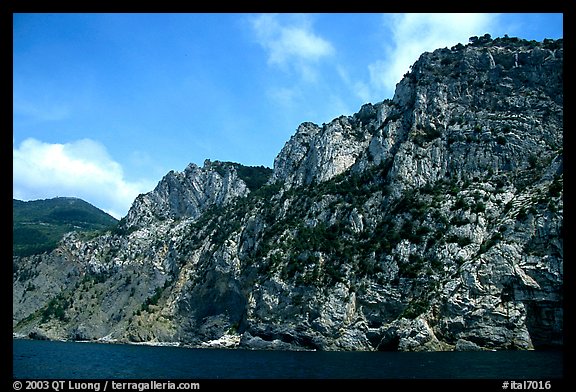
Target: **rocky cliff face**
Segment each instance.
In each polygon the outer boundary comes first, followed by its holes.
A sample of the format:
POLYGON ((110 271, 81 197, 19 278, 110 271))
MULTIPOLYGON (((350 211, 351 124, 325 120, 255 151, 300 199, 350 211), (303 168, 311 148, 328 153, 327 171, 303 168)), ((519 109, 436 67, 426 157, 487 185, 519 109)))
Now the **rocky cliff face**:
POLYGON ((197 218, 208 208, 212 206, 220 206, 224 205, 234 198, 246 196, 249 192, 247 185, 238 175, 234 166, 224 163, 206 160, 202 168, 192 163, 182 172, 170 172, 161 180, 153 191, 137 197, 121 225, 124 229, 129 229, 154 224, 160 220, 173 219, 180 219, 184 217, 197 218))
POLYGON ((460 45, 423 54, 399 83, 393 99, 363 106, 357 114, 322 125, 303 123, 277 156, 272 173, 260 171, 268 180, 250 188, 239 173, 246 168, 233 164, 207 162, 202 169, 192 164, 182 173, 168 173, 151 193, 139 196, 117 230, 92 238, 71 232, 53 253, 14 259, 13 331, 34 337, 145 342, 176 342, 193 346, 335 350, 443 350, 522 349, 562 344, 563 324, 563 41, 531 42, 510 38, 492 40, 484 37, 467 46, 460 45))

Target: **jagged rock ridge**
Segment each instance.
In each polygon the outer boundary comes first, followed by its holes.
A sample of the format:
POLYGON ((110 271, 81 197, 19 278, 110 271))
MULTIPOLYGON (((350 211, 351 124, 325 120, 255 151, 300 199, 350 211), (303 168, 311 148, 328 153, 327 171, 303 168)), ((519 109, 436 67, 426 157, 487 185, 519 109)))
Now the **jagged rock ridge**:
POLYGON ((364 105, 356 115, 341 117, 321 126, 304 122, 279 153, 265 185, 250 189, 239 175, 239 165, 206 162, 203 169, 191 164, 183 173, 169 173, 152 192, 138 198, 118 229, 89 240, 72 232, 53 253, 14 259, 14 332, 37 337, 144 342, 175 342, 193 346, 336 350, 432 350, 523 349, 562 344, 563 296, 563 40, 538 42, 507 38, 490 39, 485 36, 471 43, 424 53, 399 83, 393 100, 364 105))
POLYGON ((262 181, 257 177, 268 178, 270 169, 262 167, 247 168, 238 164, 206 160, 202 168, 190 163, 187 168, 182 172, 171 171, 161 180, 153 191, 138 196, 121 224, 122 228, 127 230, 152 224, 157 220, 191 218, 198 218, 208 208, 212 206, 224 206, 234 198, 246 196, 250 191, 249 186, 256 187, 262 186, 262 181), (237 168, 244 171, 243 175, 239 175, 237 168))

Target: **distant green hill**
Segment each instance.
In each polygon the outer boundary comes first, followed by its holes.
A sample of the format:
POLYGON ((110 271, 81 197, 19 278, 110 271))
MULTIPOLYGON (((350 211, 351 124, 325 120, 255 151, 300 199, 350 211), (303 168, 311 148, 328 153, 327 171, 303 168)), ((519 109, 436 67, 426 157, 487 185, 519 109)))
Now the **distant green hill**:
POLYGON ((22 201, 13 199, 13 254, 22 256, 45 252, 54 249, 64 234, 73 230, 86 232, 102 230, 110 228, 117 224, 117 220, 108 214, 87 202, 77 198, 60 197, 51 199, 30 201, 22 201))

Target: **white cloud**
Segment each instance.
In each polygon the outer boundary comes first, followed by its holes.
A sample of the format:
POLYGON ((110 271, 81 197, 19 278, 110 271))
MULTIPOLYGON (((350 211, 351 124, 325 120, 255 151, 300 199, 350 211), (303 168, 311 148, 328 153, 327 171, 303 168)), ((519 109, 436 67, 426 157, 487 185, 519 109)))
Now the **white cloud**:
POLYGON ((294 67, 301 73, 303 78, 309 79, 314 77, 314 72, 311 65, 322 58, 333 55, 335 51, 331 43, 318 35, 312 31, 311 23, 304 15, 300 15, 289 23, 281 23, 277 14, 263 14, 253 18, 250 22, 258 42, 268 53, 268 63, 271 65, 276 65, 283 68, 294 67))
POLYGON ((124 178, 122 167, 110 157, 105 148, 99 143, 89 139, 84 139, 64 144, 56 144, 46 143, 29 137, 17 147, 13 146, 13 197, 22 200, 30 200, 66 196, 78 197, 87 201, 118 218, 124 216, 137 195, 152 189, 153 184, 148 181, 130 182, 124 178))
POLYGON ((386 57, 369 65, 371 83, 379 90, 384 89, 391 97, 396 85, 422 53, 440 48, 453 46, 458 43, 467 44, 469 36, 483 35, 493 28, 498 16, 497 14, 465 14, 451 13, 447 14, 435 13, 423 13, 419 14, 403 14, 385 15, 384 23, 390 31, 392 45, 386 47, 386 57))

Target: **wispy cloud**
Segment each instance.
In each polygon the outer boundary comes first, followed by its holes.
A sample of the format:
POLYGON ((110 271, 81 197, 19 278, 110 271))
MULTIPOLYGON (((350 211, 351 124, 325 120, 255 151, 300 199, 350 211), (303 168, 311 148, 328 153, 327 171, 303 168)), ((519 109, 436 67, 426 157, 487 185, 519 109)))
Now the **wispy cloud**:
POLYGON ((315 75, 311 65, 323 58, 333 55, 335 50, 331 43, 314 32, 310 19, 303 15, 287 19, 276 14, 262 14, 251 19, 250 23, 258 43, 268 52, 268 64, 278 66, 285 69, 293 68, 297 70, 304 79, 312 79, 315 75))
POLYGON ((348 89, 352 91, 354 95, 361 99, 364 102, 368 102, 372 99, 371 93, 371 89, 368 83, 359 80, 355 80, 350 74, 345 67, 339 65, 335 68, 337 68, 337 72, 341 80, 348 89))
POLYGON ((277 87, 279 88, 270 89, 268 92, 268 96, 276 102, 280 103, 283 107, 292 107, 295 105, 296 101, 302 98, 298 90, 293 88, 287 87, 277 87))
POLYGON ((371 85, 380 90, 384 89, 390 96, 394 90, 395 86, 423 52, 430 51, 444 47, 450 47, 458 43, 467 44, 469 36, 482 35, 490 32, 497 22, 498 14, 465 14, 451 13, 447 14, 435 13, 422 13, 420 14, 396 14, 383 16, 383 23, 389 31, 391 44, 383 49, 385 56, 380 60, 376 61, 369 65, 371 85))
POLYGON ((70 106, 62 103, 48 102, 38 103, 19 99, 13 99, 13 112, 15 116, 27 121, 36 123, 57 121, 67 119, 71 113, 70 106))
POLYGON ((13 197, 22 200, 30 200, 63 196, 73 196, 81 198, 93 204, 118 218, 125 215, 136 196, 140 193, 151 190, 154 184, 147 181, 135 182, 127 181, 124 177, 122 167, 110 157, 105 148, 99 143, 90 139, 84 139, 64 144, 52 144, 30 138, 25 140, 17 147, 13 146, 13 197))

